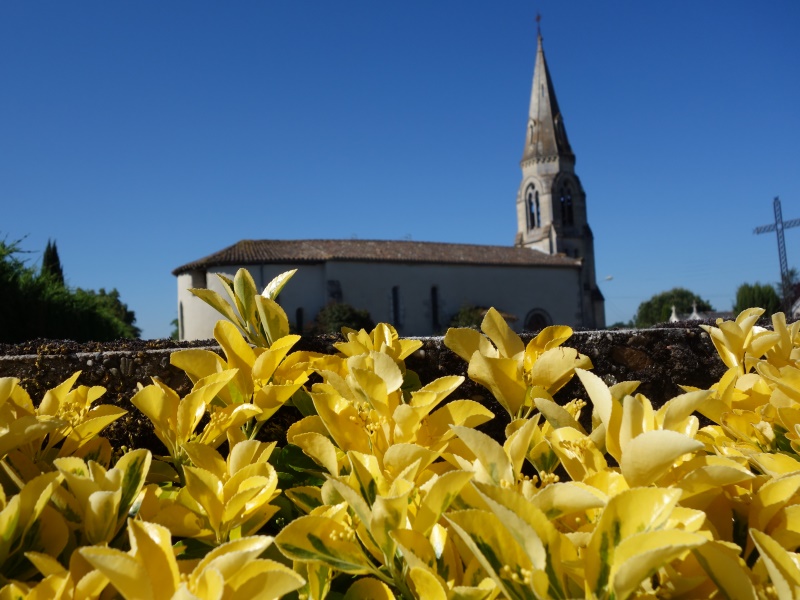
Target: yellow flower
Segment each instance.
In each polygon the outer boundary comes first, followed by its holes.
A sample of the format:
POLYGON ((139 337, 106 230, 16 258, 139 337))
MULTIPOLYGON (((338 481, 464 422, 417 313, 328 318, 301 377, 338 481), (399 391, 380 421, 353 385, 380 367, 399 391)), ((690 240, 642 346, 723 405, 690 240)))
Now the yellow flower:
POLYGON ((127 600, 163 600, 192 597, 202 600, 216 600, 223 597, 258 598, 269 599, 278 598, 302 586, 305 581, 290 569, 272 560, 258 558, 272 542, 272 538, 265 536, 252 536, 229 542, 214 549, 199 561, 178 561, 174 554, 169 530, 157 524, 130 520, 128 527, 131 550, 127 553, 109 547, 85 547, 78 550, 89 563, 108 578, 112 586, 127 600))
POLYGON ((452 328, 447 331, 444 341, 445 345, 469 363, 468 372, 470 378, 488 389, 513 418, 531 414, 535 397, 549 399, 573 377, 576 368, 592 368, 591 360, 573 349, 560 346, 572 335, 572 329, 562 326, 546 328, 525 346, 517 334, 513 332, 498 312, 492 308, 487 312, 481 325, 482 334, 469 328, 452 328))

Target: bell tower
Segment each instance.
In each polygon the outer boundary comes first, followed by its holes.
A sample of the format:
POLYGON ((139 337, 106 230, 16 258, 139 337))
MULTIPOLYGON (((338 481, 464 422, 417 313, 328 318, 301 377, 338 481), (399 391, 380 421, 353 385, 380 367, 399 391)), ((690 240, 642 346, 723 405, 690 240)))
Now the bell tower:
POLYGON ((600 328, 605 326, 604 299, 596 283, 593 237, 587 218, 586 195, 574 169, 576 160, 568 140, 563 118, 559 108, 543 49, 543 39, 540 33, 537 37, 537 49, 524 149, 521 162, 522 178, 516 201, 518 226, 515 245, 550 254, 562 254, 581 261, 581 272, 583 324, 587 327, 600 328))

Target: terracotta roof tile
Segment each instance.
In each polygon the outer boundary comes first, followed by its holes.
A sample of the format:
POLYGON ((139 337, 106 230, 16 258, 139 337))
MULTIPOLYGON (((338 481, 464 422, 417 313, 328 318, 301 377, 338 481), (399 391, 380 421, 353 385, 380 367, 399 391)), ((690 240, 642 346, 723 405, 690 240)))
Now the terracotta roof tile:
POLYGON ((324 240, 243 240, 220 251, 181 266, 172 271, 174 276, 196 269, 206 269, 210 267, 276 263, 309 264, 332 261, 459 264, 474 265, 565 267, 578 267, 581 261, 561 255, 550 255, 534 250, 511 246, 497 246, 428 242, 348 239, 338 240, 328 239, 324 240))

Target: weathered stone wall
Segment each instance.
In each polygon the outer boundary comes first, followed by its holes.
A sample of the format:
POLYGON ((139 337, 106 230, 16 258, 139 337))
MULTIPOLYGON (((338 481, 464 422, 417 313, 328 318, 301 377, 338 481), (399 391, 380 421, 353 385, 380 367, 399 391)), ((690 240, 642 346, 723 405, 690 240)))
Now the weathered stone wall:
MULTIPOLYGON (((190 391, 190 382, 183 372, 171 366, 169 360, 170 352, 188 345, 163 341, 157 342, 137 342, 85 345, 53 342, 25 347, 0 347, 0 377, 17 377, 36 403, 41 399, 46 390, 56 386, 73 373, 80 370, 79 384, 104 386, 107 390, 101 401, 126 408, 130 412, 105 431, 115 446, 146 447, 160 455, 165 450, 153 434, 151 424, 129 403, 139 384, 147 385, 152 377, 158 377, 182 395, 190 391)), ((637 380, 642 382, 639 390, 657 406, 680 393, 680 384, 707 388, 719 379, 725 370, 706 333, 697 326, 640 330, 577 331, 567 344, 590 357, 594 365, 593 371, 611 385, 620 381, 637 380)), ((418 373, 423 384, 445 375, 466 375, 466 363, 444 346, 440 337, 423 338, 423 347, 406 361, 407 366, 418 373)), ((498 416, 483 429, 497 439, 502 439, 507 420, 502 409, 485 389, 467 380, 451 397, 479 399, 498 416)), ((283 433, 289 424, 300 416, 294 409, 281 409, 264 430, 264 438, 284 442, 283 433)), ((336 336, 303 338, 295 349, 332 353, 336 336)), ((557 400, 565 402, 577 396, 589 400, 576 377, 557 395, 557 400)), ((219 347, 199 345, 219 352, 219 347)))

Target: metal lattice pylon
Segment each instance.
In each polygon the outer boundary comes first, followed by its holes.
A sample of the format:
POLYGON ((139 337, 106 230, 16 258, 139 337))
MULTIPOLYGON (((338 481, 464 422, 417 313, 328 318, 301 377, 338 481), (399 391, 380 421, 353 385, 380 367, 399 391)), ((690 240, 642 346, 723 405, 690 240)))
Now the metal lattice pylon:
POLYGON ((776 196, 773 202, 775 218, 775 222, 772 224, 761 226, 754 229, 754 234, 760 234, 775 231, 777 236, 778 249, 780 265, 782 297, 783 308, 788 311, 791 307, 788 305, 791 301, 790 293, 789 270, 786 254, 784 234, 784 229, 800 226, 800 219, 794 219, 784 222, 782 218, 782 212, 780 198, 776 196))

